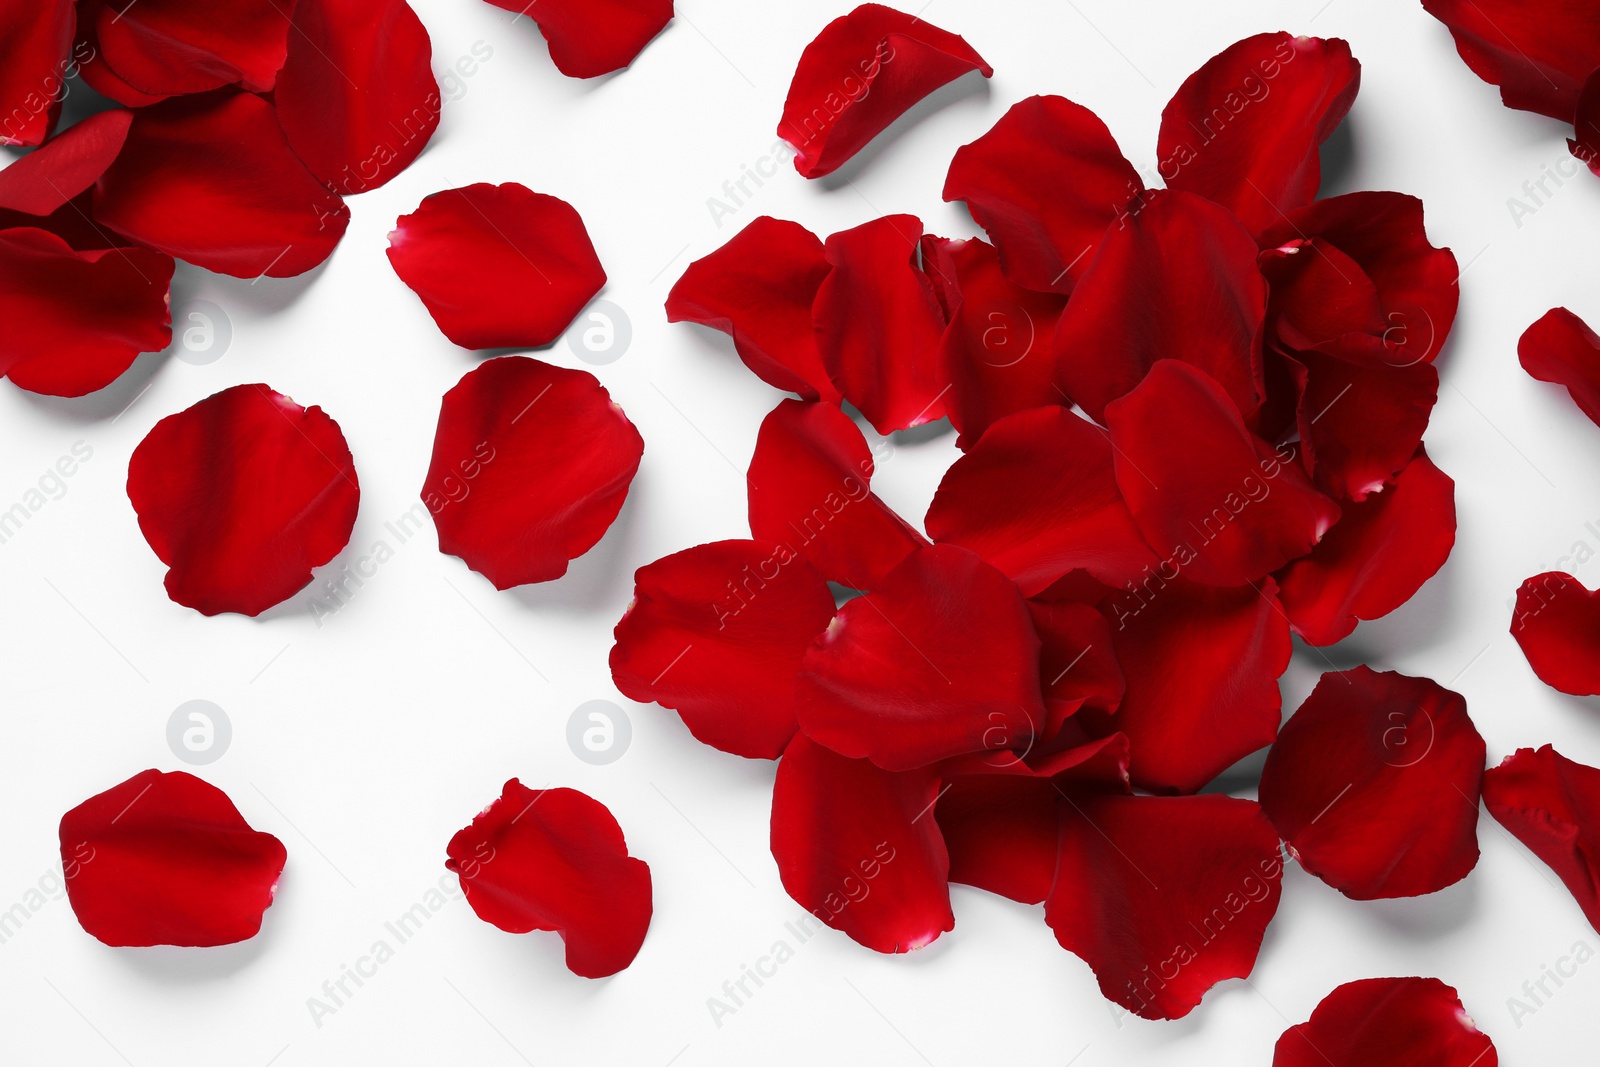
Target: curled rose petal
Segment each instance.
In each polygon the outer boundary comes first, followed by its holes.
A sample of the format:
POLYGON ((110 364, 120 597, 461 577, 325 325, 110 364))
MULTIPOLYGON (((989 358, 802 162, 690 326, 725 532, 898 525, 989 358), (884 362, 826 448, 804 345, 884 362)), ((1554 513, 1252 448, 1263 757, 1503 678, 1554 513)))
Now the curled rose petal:
POLYGON ((100 8, 94 28, 109 67, 131 86, 146 94, 197 94, 236 83, 253 93, 270 91, 284 62, 290 33, 289 6, 274 0, 143 0, 129 9, 110 3, 100 8))
POLYGON ((1432 681, 1362 667, 1324 674, 1313 692, 1280 731, 1264 766, 1260 787, 1260 804, 1303 868, 1355 900, 1416 896, 1437 891, 1464 878, 1478 862, 1477 805, 1486 745, 1468 716, 1464 698, 1432 681))
POLYGON ((756 375, 774 387, 799 394, 803 399, 836 402, 839 396, 822 364, 813 328, 812 309, 818 289, 830 270, 821 241, 810 231, 795 223, 764 216, 757 218, 716 251, 690 264, 668 295, 666 307, 669 322, 691 321, 731 335, 741 360, 756 375))
POLYGON ((76 18, 72 0, 13 0, 0 11, 0 144, 39 145, 48 137, 55 124, 73 66, 71 54, 76 18))
POLYGON ((311 582, 313 569, 330 561, 349 543, 360 495, 350 452, 339 426, 318 407, 303 408, 263 384, 233 386, 159 422, 136 448, 130 460, 127 490, 147 542, 169 570, 164 584, 172 600, 209 616, 228 611, 253 616, 288 598, 311 582))
POLYGON ((286 861, 285 847, 273 835, 253 830, 224 792, 190 774, 150 769, 84 801, 61 817, 59 835, 65 887, 73 912, 84 929, 105 944, 118 947, 165 945, 207 947, 241 942, 257 935, 286 861))
POLYGON ((678 552, 637 570, 633 602, 617 627, 609 664, 618 689, 631 699, 675 709, 698 740, 720 750, 752 758, 776 759, 795 733, 794 681, 807 648, 832 619, 836 604, 826 582, 812 566, 784 546, 759 541, 723 541, 678 552))
POLYGON ((1125 159, 1105 124, 1089 109, 1057 96, 1034 96, 1015 104, 986 135, 956 151, 942 195, 946 201, 965 200, 974 218, 996 244, 1007 278, 1032 290, 1069 293, 1085 271, 1108 226, 1143 196, 1145 187, 1136 169, 1125 159))
POLYGON ((125 109, 115 109, 91 116, 62 131, 45 145, 0 170, 0 209, 41 216, 50 215, 93 186, 119 153, 125 141, 133 114, 125 109))
POLYGON ((1567 759, 1546 744, 1537 750, 1520 749, 1483 775, 1482 790, 1485 806, 1494 819, 1553 870, 1571 892, 1591 925, 1600 930, 1600 815, 1600 770, 1567 759))
POLYGON ((622 830, 606 806, 582 792, 566 788, 531 790, 514 778, 506 783, 500 796, 449 841, 445 866, 458 875, 469 905, 480 918, 506 932, 556 931, 565 943, 567 969, 584 978, 602 978, 628 967, 640 950, 652 917, 652 879, 647 863, 630 855, 622 830))
POLYGON ((278 76, 274 96, 280 122, 292 148, 313 174, 344 196, 378 188, 406 168, 420 154, 438 125, 441 105, 440 90, 430 69, 431 45, 427 31, 405 0, 296 0, 285 62, 278 76))
POLYGON ((480 183, 429 195, 414 212, 400 218, 389 238, 388 258, 399 278, 418 295, 446 338, 463 348, 542 347, 556 340, 607 280, 580 215, 569 203, 513 183, 494 185, 480 183))
POLYGON ((1217 982, 1250 974, 1266 927, 1278 908, 1283 867, 1276 833, 1255 802, 1222 796, 1166 797, 1083 795, 1062 808, 1058 866, 1044 914, 1061 945, 1091 965, 1104 996, 1143 1018, 1167 1019, 1185 1016, 1217 982))
POLYGON ((1462 1004, 1455 989, 1433 978, 1371 978, 1340 985, 1319 1003, 1308 1022, 1288 1028, 1276 1043, 1272 1067, 1455 1067, 1499 1067, 1498 1054, 1491 1040, 1478 1030, 1462 1004))
POLYGON ((785 890, 817 920, 877 952, 898 953, 920 949, 954 926, 948 887, 948 854, 933 812, 940 782, 931 769, 888 772, 863 759, 848 759, 797 733, 778 764, 772 804, 771 847, 785 890))
POLYGON ((1518 346, 1519 361, 1526 372, 1536 379, 1565 387, 1572 399, 1591 420, 1600 425, 1600 339, 1583 320, 1565 308, 1554 308, 1529 327, 1520 338, 1518 346))
POLYGON ((496 6, 534 20, 548 44, 552 62, 561 73, 572 78, 592 78, 623 69, 664 29, 674 16, 673 0, 537 0, 537 4, 522 0, 488 0, 496 6))
POLYGON ((871 449, 851 419, 833 405, 784 400, 763 420, 748 473, 750 528, 755 539, 778 543, 809 560, 826 579, 857 589, 875 589, 884 576, 926 540, 869 490, 874 467, 871 449))
POLYGON ((1569 574, 1549 572, 1528 578, 1518 590, 1510 630, 1536 675, 1546 684, 1564 693, 1583 696, 1600 694, 1600 592, 1591 592, 1569 574))
POLYGON ((571 560, 592 549, 616 519, 643 455, 643 441, 637 430, 591 373, 555 367, 525 356, 492 359, 465 375, 443 398, 430 466, 422 488, 422 498, 438 530, 440 551, 459 557, 500 589, 560 578, 571 560))
POLYGON ((1084 705, 1109 713, 1117 710, 1124 696, 1126 683, 1115 649, 1109 622, 1094 605, 1071 599, 1053 599, 1049 592, 1028 601, 1029 611, 1041 641, 1041 680, 1048 716, 1047 733, 1084 705))
POLYGON ((1256 35, 1233 44, 1207 62, 1183 83, 1163 112, 1158 142, 1158 170, 1169 188, 1199 194, 1231 210, 1252 233, 1258 233, 1315 198, 1321 179, 1319 148, 1346 115, 1359 89, 1360 67, 1344 40, 1298 37, 1282 32, 1256 35))
POLYGON ((1395 367, 1306 350, 1292 357, 1304 367, 1305 377, 1297 412, 1303 457, 1318 487, 1343 499, 1360 502, 1384 488, 1409 462, 1419 446, 1438 396, 1438 371, 1428 362, 1395 367))
POLYGON ((1534 4, 1519 0, 1423 0, 1423 7, 1449 29, 1462 59, 1482 80, 1499 87, 1505 107, 1536 112, 1563 121, 1571 121, 1584 83, 1600 63, 1600 14, 1588 0, 1547 0, 1534 4))
POLYGON ((801 54, 776 132, 796 150, 795 168, 803 177, 816 178, 835 171, 915 104, 935 90, 975 69, 990 78, 993 69, 961 38, 912 15, 878 4, 865 4, 828 24, 801 54))
POLYGON ((1421 450, 1392 486, 1360 503, 1344 506, 1340 520, 1308 555, 1292 562, 1278 575, 1281 601, 1295 631, 1311 645, 1328 645, 1349 636, 1359 620, 1380 618, 1404 604, 1442 566, 1454 546, 1456 530, 1454 480, 1438 469, 1421 450))
POLYGON ((144 107, 167 99, 170 94, 156 94, 143 92, 133 87, 107 65, 99 40, 97 28, 101 10, 109 6, 109 0, 78 0, 77 39, 73 46, 73 58, 77 63, 78 73, 85 84, 110 100, 128 107, 144 107))

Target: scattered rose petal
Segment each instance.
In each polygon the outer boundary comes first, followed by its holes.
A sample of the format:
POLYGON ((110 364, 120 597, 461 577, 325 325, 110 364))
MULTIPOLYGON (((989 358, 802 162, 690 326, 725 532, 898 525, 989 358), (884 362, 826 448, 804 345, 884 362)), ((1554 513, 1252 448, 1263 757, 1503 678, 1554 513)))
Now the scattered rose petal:
POLYGON ((1600 339, 1583 320, 1564 308, 1554 308, 1529 327, 1520 338, 1518 346, 1519 361, 1526 372, 1536 379, 1565 387, 1572 399, 1591 420, 1600 425, 1600 339))
POLYGON ((290 32, 289 6, 276 0, 141 0, 130 7, 107 3, 98 10, 95 31, 109 67, 129 85, 146 94, 192 94, 236 84, 253 93, 270 91, 285 60, 290 32))
POLYGON ((558 71, 571 78, 593 78, 626 68, 674 17, 673 0, 494 0, 488 0, 496 6, 534 20, 548 44, 551 58, 558 71))
POLYGON ((1537 4, 1520 0, 1423 0, 1423 8, 1449 28, 1461 58, 1482 80, 1499 87, 1506 107, 1536 112, 1563 121, 1572 121, 1583 84, 1600 63, 1600 16, 1588 0, 1542 0, 1537 4))
POLYGON ((91 116, 64 130, 40 148, 0 169, 0 209, 47 217, 93 186, 119 153, 125 141, 133 114, 125 109, 116 109, 91 116))
POLYGON ((147 93, 135 88, 113 70, 106 61, 99 41, 97 28, 101 11, 109 6, 108 0, 77 0, 78 15, 77 36, 72 52, 80 77, 85 84, 110 100, 128 107, 144 107, 167 99, 171 94, 147 93))
POLYGON ((1409 462, 1419 446, 1437 398, 1439 376, 1432 364, 1420 363, 1396 367, 1305 351, 1293 357, 1305 370, 1305 380, 1297 413, 1303 458, 1319 488, 1342 499, 1360 502, 1384 488, 1409 462))
POLYGON ((1536 675, 1546 684, 1564 693, 1581 696, 1600 695, 1600 592, 1591 592, 1568 573, 1548 572, 1528 578, 1518 590, 1510 630, 1536 675))
POLYGON ((76 21, 72 0, 11 0, 0 13, 0 144, 37 145, 45 141, 54 127, 72 68, 71 51, 76 21))
POLYGON ((1051 590, 1028 601, 1028 607, 1041 642, 1041 680, 1048 716, 1046 733, 1051 733, 1081 707, 1090 706, 1110 714, 1120 706, 1127 685, 1115 651, 1113 636, 1108 620, 1094 605, 1069 598, 1053 600, 1051 590))
POLYGON ((1577 103, 1574 121, 1574 137, 1568 139, 1568 147, 1573 156, 1584 162, 1593 173, 1600 174, 1600 66, 1585 81, 1577 103))
POLYGON ((1520 749, 1483 775, 1482 790, 1485 806, 1494 819, 1553 870, 1571 892, 1591 925, 1600 930, 1600 815, 1600 770, 1567 759, 1546 744, 1537 750, 1520 749))
POLYGON ((1499 1067, 1498 1055, 1491 1040, 1477 1029, 1453 988, 1433 978, 1371 978, 1341 985, 1320 1002, 1308 1022, 1288 1028, 1276 1044, 1272 1067, 1447 1067, 1499 1067))

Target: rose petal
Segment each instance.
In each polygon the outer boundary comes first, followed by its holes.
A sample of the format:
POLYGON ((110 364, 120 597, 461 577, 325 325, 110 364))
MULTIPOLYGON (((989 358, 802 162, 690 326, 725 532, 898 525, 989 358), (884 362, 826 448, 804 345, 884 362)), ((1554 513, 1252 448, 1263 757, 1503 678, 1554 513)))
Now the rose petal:
POLYGON ((1085 705, 1110 713, 1120 706, 1127 685, 1115 652, 1113 637, 1108 620, 1091 604, 1072 599, 1052 599, 1049 591, 1028 601, 1029 610, 1041 643, 1041 679, 1048 716, 1047 733, 1085 705))
POLYGON ((196 94, 238 83, 251 92, 268 92, 284 63, 290 30, 289 6, 273 0, 143 0, 127 10, 109 3, 98 11, 95 29, 107 63, 121 79, 145 94, 196 94))
POLYGON ((440 551, 460 558, 500 589, 562 577, 570 561, 591 549, 616 519, 640 462, 644 444, 637 430, 591 373, 555 367, 528 357, 506 357, 488 361, 464 376, 444 397, 422 498, 438 529, 440 551))
POLYGON ((0 144, 39 145, 50 135, 68 88, 65 80, 72 71, 71 49, 76 21, 74 4, 68 0, 13 0, 0 17, 0 144))
POLYGON ((518 183, 477 184, 428 195, 414 213, 400 217, 389 239, 388 257, 399 278, 417 294, 445 336, 463 348, 542 347, 554 342, 607 281, 582 220, 574 208, 556 197, 535 193, 518 183))
POLYGON ((1564 386, 1575 403, 1593 421, 1600 425, 1600 339, 1583 320, 1565 308, 1554 308, 1529 327, 1520 338, 1518 346, 1519 362, 1529 375, 1539 380, 1564 386))
POLYGON ((1499 1067, 1498 1055, 1491 1040, 1480 1032, 1467 1014, 1455 989, 1433 978, 1370 978, 1340 985, 1319 1003, 1308 1022, 1289 1028, 1276 1043, 1272 1067, 1417 1067, 1499 1067))
POLYGON ((1568 147, 1573 156, 1584 162, 1593 173, 1600 174, 1600 75, 1600 66, 1586 78, 1575 107, 1574 124, 1574 138, 1568 138, 1568 147))
POLYGON ((1545 0, 1535 5, 1516 0, 1423 0, 1423 7, 1450 30, 1461 58, 1482 80, 1499 87, 1506 107, 1537 112, 1565 122, 1572 120, 1582 86, 1600 62, 1600 14, 1587 0, 1545 0))
POLYGON ((116 109, 90 116, 50 139, 47 144, 0 170, 0 208, 31 215, 48 216, 91 187, 111 164, 123 146, 132 118, 131 111, 116 109))
POLYGON ((819 573, 808 563, 779 544, 731 540, 698 546, 661 559, 637 570, 633 603, 617 626, 609 664, 617 688, 632 700, 674 708, 697 739, 722 751, 752 758, 777 759, 796 731, 793 682, 812 639, 829 625, 835 609, 833 596, 819 573))
POLYGON ((816 178, 835 171, 920 100, 947 83, 975 69, 988 79, 993 69, 961 38, 912 15, 878 4, 864 4, 829 23, 803 51, 794 74, 777 133, 796 149, 795 169, 804 177, 816 178))
POLYGON ((933 813, 940 782, 930 769, 888 772, 863 759, 848 759, 797 733, 778 764, 772 804, 771 847, 786 892, 817 919, 872 950, 892 954, 921 948, 954 927, 947 882, 948 855, 933 813))
POLYGON ((673 17, 673 0, 535 0, 488 0, 496 6, 533 19, 547 41, 552 61, 561 74, 575 78, 592 78, 623 69, 663 30, 673 17))
POLYGON ((1549 572, 1528 578, 1518 591, 1510 630, 1535 673, 1546 684, 1564 693, 1583 696, 1600 694, 1600 592, 1592 592, 1567 573, 1549 572))
POLYGON ((312 569, 331 561, 350 541, 360 495, 350 452, 339 426, 318 407, 304 408, 262 384, 231 387, 159 422, 136 448, 130 460, 127 490, 147 542, 169 570, 164 584, 172 600, 209 616, 228 611, 253 616, 293 595, 312 581, 312 569))
POLYGON ((216 946, 241 942, 257 935, 286 861, 285 847, 273 835, 253 830, 224 792, 189 774, 150 769, 84 801, 61 816, 59 834, 65 886, 74 913, 85 931, 109 946, 216 946))
POLYGON ((1382 489, 1411 461, 1426 429, 1438 392, 1438 371, 1429 363, 1389 366, 1307 350, 1292 357, 1306 369, 1297 415, 1303 454, 1318 487, 1342 499, 1360 502, 1382 489))
POLYGON ((446 868, 458 875, 468 902, 480 919, 508 932, 556 931, 565 943, 567 968, 581 977, 600 978, 619 972, 632 962, 643 943, 652 915, 652 880, 648 864, 630 855, 621 828, 605 805, 581 792, 566 788, 531 790, 514 778, 506 783, 500 796, 448 842, 446 868))
POLYGON ((152 94, 136 89, 113 70, 106 61, 99 40, 97 28, 101 11, 109 6, 106 0, 78 0, 77 39, 73 46, 72 57, 76 61, 78 72, 83 82, 102 96, 127 107, 144 107, 169 98, 170 94, 152 94))
POLYGON ((1546 744, 1537 750, 1522 748, 1483 774, 1482 791, 1485 806, 1494 819, 1553 870, 1571 892, 1591 925, 1600 930, 1600 801, 1600 770, 1567 759, 1546 744))

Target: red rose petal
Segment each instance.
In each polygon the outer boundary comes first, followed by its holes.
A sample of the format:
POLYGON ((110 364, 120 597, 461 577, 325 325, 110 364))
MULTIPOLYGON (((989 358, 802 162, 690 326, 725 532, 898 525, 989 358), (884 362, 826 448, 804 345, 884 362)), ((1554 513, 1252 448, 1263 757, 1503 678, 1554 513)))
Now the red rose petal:
POLYGON ((429 195, 413 213, 400 218, 389 238, 388 256, 399 278, 419 296, 443 334, 463 348, 544 347, 556 339, 606 283, 606 276, 577 210, 556 197, 536 193, 517 183, 494 185, 481 183, 429 195))
POLYGON ((1536 379, 1564 386, 1575 403, 1593 421, 1600 425, 1600 339, 1583 320, 1565 308, 1554 308, 1529 327, 1520 338, 1518 346, 1519 361, 1526 372, 1536 379))
POLYGON ((91 187, 111 164, 123 146, 132 118, 131 111, 116 109, 91 116, 63 131, 44 146, 0 169, 0 208, 32 215, 48 216, 91 187))
POLYGON ((169 569, 165 583, 170 599, 208 615, 230 612, 254 616, 310 584, 313 569, 332 560, 349 543, 360 495, 349 449, 338 425, 318 407, 304 408, 264 385, 237 385, 158 422, 135 450, 130 460, 127 490, 147 542, 169 569))
POLYGON ((380 187, 406 168, 420 154, 438 125, 441 105, 440 90, 430 69, 431 43, 427 31, 405 0, 296 0, 286 59, 273 92, 280 122, 292 148, 313 174, 344 196, 380 187))
POLYGON ((1158 1019, 1182 1018, 1220 980, 1249 976, 1266 927, 1278 908, 1283 867, 1276 833, 1255 802, 1220 796, 1171 798, 1085 795, 1062 808, 1058 869, 1045 906, 1045 917, 1062 946, 1091 965, 1104 996, 1143 1018, 1158 1019))
POLYGON ((644 444, 637 430, 590 373, 556 367, 528 357, 506 357, 488 361, 464 376, 444 397, 422 498, 438 530, 440 551, 460 558, 500 589, 560 578, 572 560, 592 548, 616 519, 641 460, 644 444))
POLYGON ((1093 605, 1070 599, 1050 599, 1049 592, 1027 602, 1041 644, 1041 681, 1049 718, 1047 732, 1085 705, 1110 713, 1119 707, 1126 689, 1125 677, 1115 654, 1113 636, 1108 620, 1093 605))
POLYGON ((925 524, 934 541, 967 547, 1007 574, 1030 596, 1041 592, 1072 569, 1082 568, 1107 585, 1119 588, 1159 562, 1140 534, 1117 483, 1111 442, 1104 431, 1062 407, 1024 411, 998 421, 969 452, 949 468, 931 504, 925 524))
POLYGON ((1261 806, 1304 868, 1354 900, 1415 896, 1435 892, 1464 878, 1478 862, 1477 805, 1486 745, 1468 716, 1464 698, 1432 681, 1362 667, 1324 674, 1311 695, 1284 725, 1266 760, 1260 785, 1261 806))
POLYGON ((168 290, 175 264, 167 255, 136 248, 76 252, 57 235, 37 228, 0 229, 0 318, 10 325, 0 343, 0 373, 24 390, 62 396, 79 396, 101 389, 120 376, 140 353, 164 350, 171 341, 168 290))
POLYGON ((76 20, 74 4, 68 0, 11 0, 0 14, 0 117, 0 144, 39 145, 49 136, 55 124, 60 105, 67 92, 66 80, 73 66, 70 56, 76 20))
POLYGON ((823 923, 875 951, 887 953, 911 952, 928 944, 954 926, 947 883, 948 855, 933 813, 940 782, 930 769, 888 772, 863 759, 848 759, 797 733, 778 765, 772 803, 771 848, 784 886, 792 898, 823 923))
POLYGON ((625 68, 667 26, 674 14, 672 0, 488 0, 496 6, 534 20, 548 44, 552 62, 561 73, 572 78, 593 78, 625 68))
POLYGON ((1482 796, 1488 812, 1509 832, 1552 869, 1571 892, 1591 925, 1600 930, 1600 809, 1600 770, 1568 759, 1546 744, 1537 750, 1522 748, 1483 774, 1482 796))
POLYGON ((257 935, 286 861, 285 847, 273 835, 253 830, 224 792, 190 774, 150 769, 88 799, 63 815, 58 832, 68 900, 81 926, 108 946, 216 946, 241 942, 257 935))
POLYGON ((806 561, 775 543, 729 540, 695 547, 661 559, 637 570, 633 603, 617 626, 609 664, 617 688, 632 700, 674 708, 697 739, 722 751, 752 758, 777 759, 797 729, 794 707, 794 680, 813 638, 829 626, 836 602, 821 575, 806 561))
POLYGON ((1107 407, 1106 420, 1114 447, 1117 482, 1146 541, 1163 557, 1163 570, 1179 569, 1186 578, 1206 584, 1229 586, 1250 582, 1309 551, 1340 516, 1338 505, 1311 487, 1299 467, 1249 432, 1223 388, 1199 369, 1177 360, 1160 360, 1135 390, 1107 407))
POLYGON ((875 589, 885 575, 927 540, 869 490, 874 468, 871 450, 852 420, 833 405, 784 400, 763 420, 748 473, 750 528, 755 539, 782 544, 810 561, 828 579, 856 589, 875 589))
POLYGON ((1425 9, 1449 28, 1461 58, 1483 80, 1499 87, 1506 107, 1536 112, 1563 121, 1572 121, 1582 86, 1600 61, 1600 14, 1588 0, 1543 0, 1535 5, 1518 0, 1422 0, 1425 9))
POLYGON ((630 855, 622 830, 606 806, 579 791, 566 788, 531 790, 514 778, 506 783, 499 797, 449 840, 446 867, 458 875, 468 902, 480 919, 508 932, 556 931, 565 943, 567 968, 581 977, 602 978, 626 969, 640 950, 652 917, 652 879, 647 863, 630 855))
POLYGON ((136 111, 122 152, 96 185, 94 218, 140 243, 207 269, 244 278, 295 276, 317 266, 331 254, 349 222, 349 209, 304 167, 288 146, 271 104, 246 92, 173 100, 136 111))
POLYGON ((872 592, 847 602, 807 652, 796 683, 795 704, 802 730, 814 740, 850 758, 867 758, 888 770, 906 770, 965 753, 1025 745, 1045 722, 1039 675, 1040 643, 1020 593, 1003 574, 966 550, 952 546, 932 546, 913 553, 872 592))
POLYGON ((912 15, 878 4, 865 4, 828 24, 801 54, 776 132, 796 150, 795 168, 803 177, 816 178, 835 171, 915 104, 936 89, 975 69, 990 78, 993 69, 961 38, 912 15))
POLYGON ((1600 75, 1600 66, 1590 74, 1584 83, 1577 102, 1574 119, 1575 138, 1568 138, 1569 151, 1588 166, 1592 173, 1600 174, 1600 75))
POLYGON ((1318 487, 1343 499, 1361 502, 1384 487, 1408 464, 1420 444, 1438 395, 1438 371, 1428 362, 1394 367, 1307 350, 1292 357, 1306 369, 1297 415, 1303 454, 1318 487))
POLYGON ((1564 693, 1583 696, 1600 694, 1600 592, 1591 592, 1568 573, 1550 572, 1527 578, 1518 591, 1510 630, 1536 675, 1548 685, 1564 693))
POLYGON ((1380 618, 1404 604, 1446 561, 1455 542, 1456 522, 1453 481, 1419 451, 1392 486, 1361 503, 1344 506, 1340 520, 1309 554, 1291 563, 1278 575, 1281 601, 1296 633, 1312 645, 1329 645, 1351 634, 1359 620, 1380 618))
POLYGON ((1028 289, 1069 293, 1084 273, 1108 226, 1145 193, 1138 171, 1125 159, 1105 124, 1089 109, 1057 96, 1034 96, 1015 104, 986 135, 956 151, 942 192, 945 201, 963 200, 997 247, 1008 278, 1028 289))
POLYGON ((145 93, 133 87, 109 67, 100 44, 97 28, 101 11, 110 5, 104 0, 77 0, 78 14, 77 36, 72 55, 77 64, 78 73, 85 84, 110 100, 128 107, 144 107, 167 99, 170 94, 145 93))
POLYGON ((1159 359, 1178 358, 1203 370, 1224 386, 1242 413, 1253 414, 1262 397, 1262 325, 1266 304, 1266 288, 1258 267, 1255 241, 1225 209, 1186 193, 1156 193, 1135 213, 1124 216, 1099 245, 1061 318, 1054 344, 1065 392, 1095 420, 1103 422, 1106 405, 1131 391, 1159 359))
POLYGON ((1286 213, 1313 201, 1321 181, 1319 148, 1347 114, 1359 88, 1360 68, 1345 40, 1298 37, 1280 32, 1255 35, 1232 45, 1208 61, 1183 83, 1163 112, 1158 142, 1159 170, 1169 188, 1199 194, 1231 210, 1253 234, 1277 222, 1286 213))
POLYGON ((749 224, 718 250, 690 264, 668 295, 666 307, 669 322, 691 321, 731 335, 740 358, 753 373, 774 387, 799 394, 803 399, 836 402, 839 397, 821 360, 812 323, 812 309, 818 289, 830 270, 820 239, 799 224, 761 216, 749 224))
POLYGON ((273 0, 142 0, 130 9, 107 3, 98 13, 95 30, 108 65, 131 86, 147 94, 180 94, 199 93, 240 82, 249 92, 269 92, 284 61, 290 32, 289 5, 273 0))
POLYGON ((1499 1067, 1498 1054, 1489 1038, 1480 1032, 1467 1014, 1455 989, 1433 978, 1370 978, 1340 985, 1317 1005, 1308 1022, 1291 1027, 1276 1042, 1272 1067, 1463 1067, 1499 1067))

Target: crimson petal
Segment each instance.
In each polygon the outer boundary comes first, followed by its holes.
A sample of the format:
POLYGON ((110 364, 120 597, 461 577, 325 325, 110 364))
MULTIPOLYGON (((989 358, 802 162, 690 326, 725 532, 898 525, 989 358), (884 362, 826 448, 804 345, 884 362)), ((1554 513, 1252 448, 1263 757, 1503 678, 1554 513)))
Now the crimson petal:
POLYGON ((270 91, 287 53, 290 23, 286 5, 274 0, 142 0, 131 8, 107 3, 98 12, 95 31, 109 67, 132 87, 146 94, 192 94, 238 83, 251 92, 270 91))
POLYGON ((101 10, 109 6, 108 0, 78 0, 77 39, 73 48, 73 57, 78 63, 78 72, 83 82, 108 99, 128 107, 144 107, 166 99, 172 94, 159 94, 147 93, 135 88, 113 70, 106 61, 99 41, 97 28, 101 10))
POLYGON ((1518 346, 1519 361, 1526 372, 1536 379, 1564 386, 1575 403, 1593 421, 1600 425, 1600 339, 1583 320, 1565 308, 1554 308, 1529 327, 1520 338, 1518 346))
POLYGON ((37 145, 45 141, 54 127, 62 101, 68 90, 66 80, 73 66, 70 56, 76 23, 75 6, 70 0, 12 0, 0 16, 0 144, 37 145))
POLYGON ((1518 591, 1510 630, 1537 677, 1560 692, 1583 696, 1600 694, 1600 606, 1600 592, 1590 592, 1570 574, 1549 572, 1528 578, 1518 591))
POLYGON ((1050 591, 1027 602, 1041 645, 1041 681, 1049 717, 1048 732, 1082 707, 1089 706, 1108 713, 1120 707, 1127 685, 1115 652, 1113 633, 1105 616, 1091 604, 1070 598, 1056 599, 1050 591))
POLYGON ((1395 367, 1306 350, 1292 357, 1305 368, 1305 380, 1297 412, 1303 455, 1318 487, 1341 498, 1360 503, 1389 483, 1409 462, 1419 446, 1438 396, 1438 371, 1428 362, 1395 367))
POLYGON ((133 114, 125 109, 115 109, 88 117, 55 136, 45 145, 0 170, 0 209, 41 216, 50 215, 93 186, 119 153, 125 141, 133 114))
POLYGON ((1572 121, 1583 83, 1600 64, 1600 14, 1588 0, 1543 0, 1535 5, 1520 0, 1423 0, 1423 7, 1450 30, 1461 58, 1482 80, 1499 87, 1506 107, 1536 112, 1563 121, 1572 121))
POLYGON ((1600 831, 1600 770, 1569 760, 1547 745, 1536 750, 1520 749, 1484 774, 1482 785, 1483 800, 1490 815, 1555 872, 1571 892, 1591 925, 1600 929, 1600 831))
POLYGON ((571 78, 592 78, 623 69, 664 29, 674 16, 673 0, 488 0, 496 6, 534 20, 548 44, 552 62, 561 73, 571 78))
POLYGON ((1466 1012, 1455 989, 1434 978, 1371 978, 1340 985, 1319 1003, 1308 1022, 1289 1028, 1275 1045, 1273 1067, 1440 1067, 1499 1067, 1498 1054, 1491 1040, 1478 1030, 1466 1012))
POLYGON ((1585 81, 1576 105, 1574 120, 1574 137, 1568 139, 1569 152, 1588 166, 1592 173, 1600 174, 1600 66, 1585 81))

